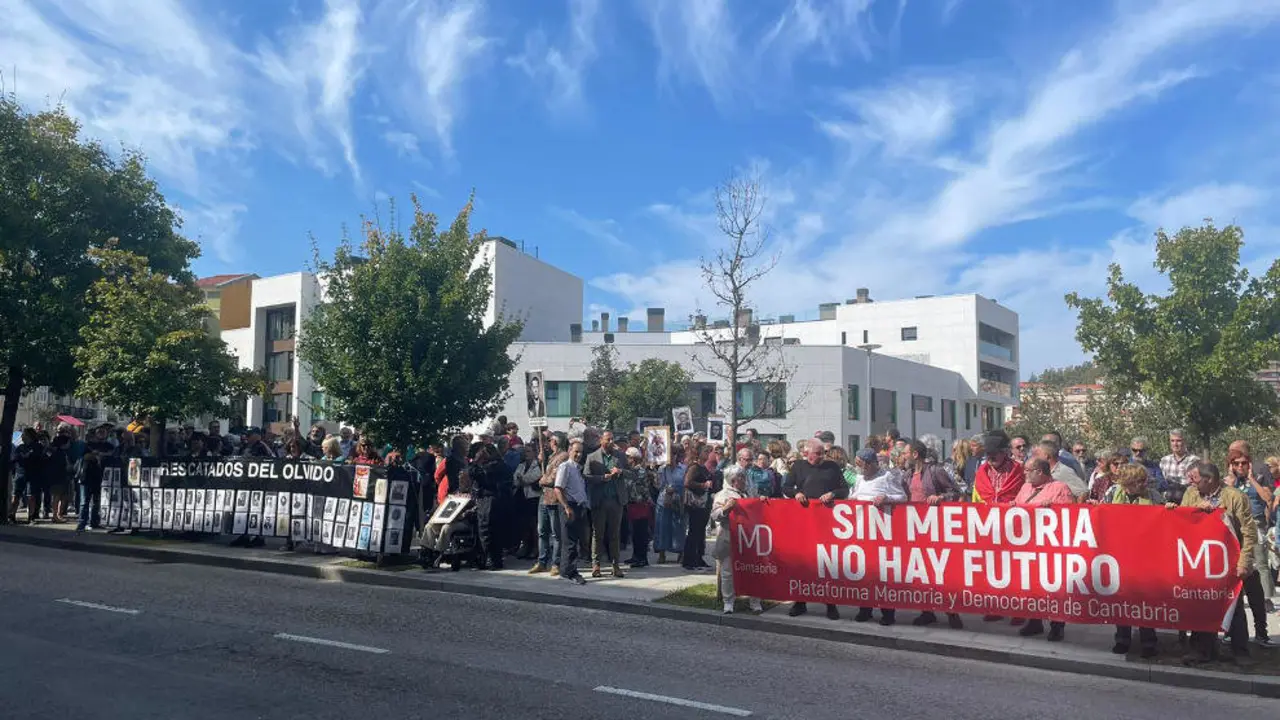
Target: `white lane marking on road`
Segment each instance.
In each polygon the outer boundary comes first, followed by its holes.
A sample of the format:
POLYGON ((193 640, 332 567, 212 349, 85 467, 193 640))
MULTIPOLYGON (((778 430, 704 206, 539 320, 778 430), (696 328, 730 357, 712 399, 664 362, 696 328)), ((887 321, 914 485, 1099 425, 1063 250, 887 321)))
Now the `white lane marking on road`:
POLYGON ((64 598, 55 600, 55 602, 62 603, 92 609, 130 615, 138 615, 140 610, 116 607, 90 602, 64 598))
POLYGON ((338 641, 284 633, 278 633, 273 636, 278 639, 306 643, 336 647, 350 650, 359 651, 377 654, 388 654, 390 650, 373 647, 354 644, 338 641))
POLYGON ((606 686, 598 686, 593 691, 604 693, 658 702, 704 710, 741 717, 751 716, 753 712, 743 709, 660 695, 606 686))

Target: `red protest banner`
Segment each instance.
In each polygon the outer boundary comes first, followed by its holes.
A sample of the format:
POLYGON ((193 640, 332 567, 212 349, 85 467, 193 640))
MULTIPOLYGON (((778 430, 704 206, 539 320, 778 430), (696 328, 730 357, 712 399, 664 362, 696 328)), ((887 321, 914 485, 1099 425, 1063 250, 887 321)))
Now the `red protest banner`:
POLYGON ((743 596, 855 606, 1017 616, 1080 623, 1115 624, 1186 630, 1218 631, 1240 588, 1236 572, 1240 546, 1219 512, 1120 505, 1060 505, 1038 508, 968 504, 907 504, 882 511, 865 502, 839 502, 830 508, 812 501, 806 509, 793 500, 742 500, 731 515, 730 540, 736 593, 743 596))

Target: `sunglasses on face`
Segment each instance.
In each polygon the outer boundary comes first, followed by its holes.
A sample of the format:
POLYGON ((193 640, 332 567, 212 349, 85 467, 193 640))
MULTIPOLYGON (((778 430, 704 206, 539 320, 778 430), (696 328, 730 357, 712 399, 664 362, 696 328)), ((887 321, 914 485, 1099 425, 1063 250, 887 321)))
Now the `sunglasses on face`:
POLYGON ((1231 466, 1247 466, 1250 464, 1248 460, 1240 459, 1229 462, 1231 466))
POLYGON ((1145 448, 1131 448, 1131 452, 1136 455, 1140 455, 1145 454, 1146 450, 1145 448))

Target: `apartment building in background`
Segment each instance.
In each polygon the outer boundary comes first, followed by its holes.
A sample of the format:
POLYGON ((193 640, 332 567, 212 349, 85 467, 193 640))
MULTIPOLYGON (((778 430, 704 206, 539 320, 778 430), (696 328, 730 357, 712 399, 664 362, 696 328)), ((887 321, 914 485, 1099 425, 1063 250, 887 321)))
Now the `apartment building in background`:
POLYGON ((1018 316, 1014 311, 978 294, 874 302, 866 289, 857 289, 855 299, 820 306, 816 319, 798 320, 792 315, 758 319, 749 311, 734 319, 693 318, 692 326, 667 330, 663 308, 647 308, 643 326, 633 325, 629 317, 618 317, 614 327, 607 313, 591 320, 589 330, 576 322, 570 329, 570 342, 520 342, 511 349, 520 360, 510 383, 511 394, 503 413, 522 426, 528 425, 524 371, 543 371, 550 428, 564 431, 579 414, 595 345, 613 344, 623 364, 653 357, 679 363, 693 374, 688 399, 699 424, 710 414, 763 415, 750 425, 762 436, 798 440, 829 429, 850 447, 860 447, 868 436, 894 427, 911 437, 931 433, 951 441, 1005 425, 1008 406, 1016 404, 1019 371, 1018 316), (726 383, 699 368, 711 362, 707 339, 724 343, 731 335, 735 321, 745 342, 773 345, 796 373, 781 393, 747 385, 732 399, 726 383), (756 401, 769 395, 786 399, 762 409, 756 401))
MULTIPOLYGON (((266 397, 235 398, 232 417, 224 419, 226 427, 260 426, 279 434, 297 418, 303 428, 318 423, 333 431, 339 427, 328 414, 328 399, 296 354, 297 335, 305 320, 324 297, 324 278, 306 271, 267 277, 248 274, 214 276, 197 281, 212 312, 211 326, 227 344, 243 369, 265 370, 271 386, 266 397)), ((514 241, 495 236, 483 245, 475 262, 489 262, 492 270, 491 297, 486 319, 490 324, 499 316, 521 319, 525 324, 521 340, 567 340, 571 323, 580 317, 583 300, 583 281, 523 251, 514 241)))

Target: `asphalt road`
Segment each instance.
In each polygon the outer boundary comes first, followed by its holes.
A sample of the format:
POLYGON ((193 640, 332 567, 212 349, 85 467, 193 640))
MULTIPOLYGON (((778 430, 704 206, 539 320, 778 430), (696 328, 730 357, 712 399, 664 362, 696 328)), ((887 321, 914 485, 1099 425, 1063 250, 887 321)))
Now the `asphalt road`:
POLYGON ((1099 718, 1242 717, 1274 711, 1274 702, 1248 697, 1049 672, 604 612, 418 591, 347 585, 273 575, 0 544, 0 718, 198 719, 400 717, 489 719, 726 718, 734 710, 765 718, 888 719, 1099 718), (601 691, 600 687, 720 706, 708 709, 601 691))

